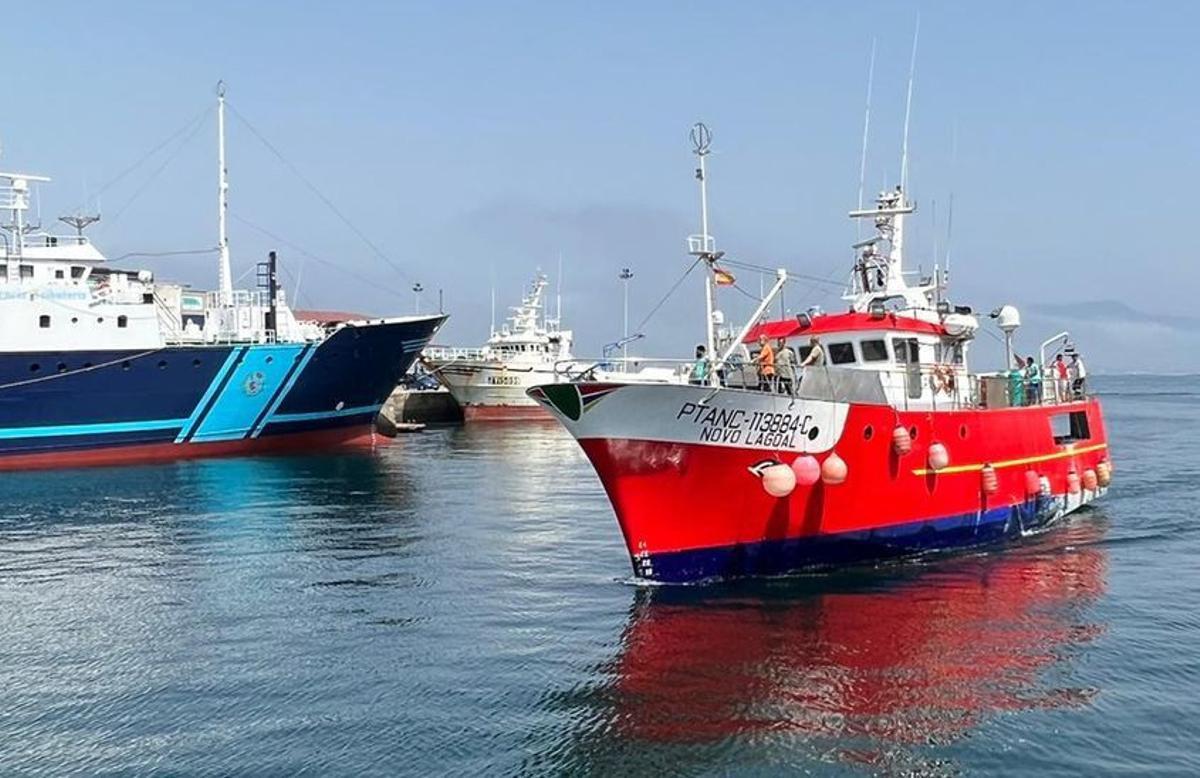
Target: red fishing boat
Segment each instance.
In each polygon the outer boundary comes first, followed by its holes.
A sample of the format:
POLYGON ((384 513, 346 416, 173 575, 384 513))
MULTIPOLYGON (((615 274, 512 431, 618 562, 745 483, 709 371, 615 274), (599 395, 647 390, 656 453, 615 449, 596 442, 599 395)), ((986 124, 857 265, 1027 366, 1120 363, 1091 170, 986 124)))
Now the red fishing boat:
POLYGON ((534 387, 528 393, 551 410, 589 456, 611 500, 637 576, 669 583, 747 575, 767 575, 997 542, 1038 531, 1104 494, 1113 474, 1100 402, 1089 394, 1081 367, 1072 381, 1046 365, 1045 350, 1054 343, 1073 352, 1069 334, 1060 333, 1041 344, 1041 361, 1015 371, 1012 340, 1021 320, 1015 307, 1004 305, 991 313, 1006 340, 1006 370, 978 373, 968 368, 968 355, 981 323, 971 308, 950 302, 944 269, 922 279, 904 271, 905 220, 915 210, 902 183, 849 215, 872 223, 875 235, 855 244, 855 260, 841 313, 809 311, 771 322, 760 318, 788 278, 780 269, 775 286, 740 332, 722 344, 714 324, 722 319, 712 307, 717 285, 729 275, 708 231, 704 169, 710 134, 699 124, 694 134, 701 191, 701 234, 689 237, 689 249, 704 272, 708 319, 707 354, 697 363, 692 384, 628 384, 617 381, 564 383, 534 387), (803 363, 817 344, 823 354, 785 391, 738 366, 763 337, 795 350, 803 363))

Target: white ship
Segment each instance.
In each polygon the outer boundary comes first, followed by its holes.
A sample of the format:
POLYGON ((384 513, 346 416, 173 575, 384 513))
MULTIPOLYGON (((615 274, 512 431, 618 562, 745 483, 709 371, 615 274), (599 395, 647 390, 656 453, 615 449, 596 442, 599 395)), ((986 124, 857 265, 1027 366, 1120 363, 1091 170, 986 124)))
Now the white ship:
POLYGON ((512 308, 512 314, 500 328, 494 328, 483 348, 458 348, 430 347, 425 350, 422 358, 426 366, 451 393, 461 406, 466 421, 492 420, 551 419, 551 415, 525 393, 532 386, 565 380, 574 360, 571 351, 573 334, 570 330, 561 329, 561 305, 553 318, 547 315, 544 304, 546 278, 538 273, 519 306, 512 308))

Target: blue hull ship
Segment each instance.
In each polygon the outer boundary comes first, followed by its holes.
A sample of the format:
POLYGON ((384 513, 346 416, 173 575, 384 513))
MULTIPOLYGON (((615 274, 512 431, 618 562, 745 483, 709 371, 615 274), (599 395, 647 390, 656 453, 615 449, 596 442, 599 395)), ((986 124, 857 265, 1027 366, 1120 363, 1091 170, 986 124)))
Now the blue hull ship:
POLYGON ((330 325, 301 320, 292 312, 276 282, 275 253, 261 268, 262 289, 233 291, 225 224, 228 191, 224 161, 224 95, 219 91, 219 289, 209 293, 155 280, 149 271, 113 269, 82 233, 65 237, 36 231, 25 224, 31 184, 49 179, 18 173, 0 173, 0 209, 11 212, 0 260, 0 469, 114 463, 281 450, 309 450, 373 441, 374 419, 385 400, 446 318, 442 315, 346 320, 330 325))

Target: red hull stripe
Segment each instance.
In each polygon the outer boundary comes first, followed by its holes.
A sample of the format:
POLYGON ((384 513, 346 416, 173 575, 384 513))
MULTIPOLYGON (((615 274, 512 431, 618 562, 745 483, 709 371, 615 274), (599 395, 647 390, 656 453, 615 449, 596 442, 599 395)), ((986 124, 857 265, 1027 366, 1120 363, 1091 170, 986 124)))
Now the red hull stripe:
POLYGON ((98 466, 154 462, 167 460, 267 453, 300 452, 314 452, 340 447, 371 447, 378 439, 370 426, 357 426, 287 434, 279 434, 255 439, 179 444, 172 442, 118 446, 67 451, 44 452, 0 457, 0 471, 83 466, 98 466))
POLYGON ((468 405, 463 407, 464 420, 468 422, 489 421, 555 421, 554 416, 541 405, 514 405, 510 406, 488 405, 468 405))

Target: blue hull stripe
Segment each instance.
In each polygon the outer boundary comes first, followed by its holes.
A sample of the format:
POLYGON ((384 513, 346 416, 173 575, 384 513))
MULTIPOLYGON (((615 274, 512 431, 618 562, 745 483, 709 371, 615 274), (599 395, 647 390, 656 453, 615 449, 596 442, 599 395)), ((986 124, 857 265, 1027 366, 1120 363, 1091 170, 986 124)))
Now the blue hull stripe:
POLYGON ((197 404, 195 409, 175 440, 176 444, 183 442, 194 433, 196 428, 202 420, 204 415, 210 408, 215 394, 225 385, 232 370, 236 364, 242 349, 234 348, 200 400, 197 404))
POLYGON ((260 416, 253 427, 251 438, 259 437, 268 422, 291 390, 297 380, 302 373, 317 350, 316 346, 309 344, 305 348, 300 357, 295 363, 292 370, 288 375, 265 411, 260 416))
POLYGON ((32 427, 24 427, 0 429, 0 439, 13 439, 87 435, 95 435, 149 431, 180 428, 188 420, 182 419, 164 419, 129 422, 120 422, 32 427))
POLYGON ((377 405, 346 408, 335 411, 300 413, 276 415, 269 420, 273 423, 283 423, 329 419, 350 416, 378 413, 382 406, 377 405))
POLYGON ((1049 525, 1063 504, 1058 498, 1042 497, 1034 501, 982 511, 861 531, 764 541, 726 546, 634 556, 632 560, 637 576, 663 582, 680 583, 719 578, 780 575, 799 570, 860 564, 915 555, 924 552, 986 545, 1020 537, 1022 533, 1049 525))

